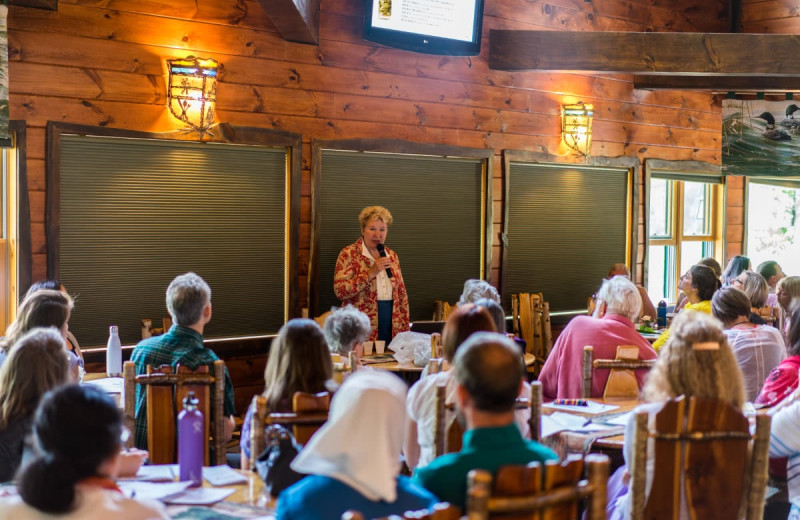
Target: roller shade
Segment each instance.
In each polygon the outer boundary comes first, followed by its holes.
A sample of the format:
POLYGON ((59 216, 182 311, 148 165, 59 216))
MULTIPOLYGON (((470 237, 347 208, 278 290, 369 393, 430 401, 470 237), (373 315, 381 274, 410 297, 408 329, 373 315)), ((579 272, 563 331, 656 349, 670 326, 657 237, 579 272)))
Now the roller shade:
POLYGON ((333 293, 333 277, 336 260, 341 249, 355 242, 360 236, 359 213, 365 206, 378 205, 386 207, 392 214, 395 223, 389 227, 386 244, 398 254, 409 297, 411 320, 431 319, 434 300, 456 301, 460 295, 466 278, 481 278, 484 242, 484 216, 486 212, 486 185, 485 162, 480 160, 379 153, 350 152, 323 150, 319 194, 319 313, 341 304, 333 293))
POLYGON ((69 324, 82 346, 105 345, 109 324, 118 324, 123 345, 141 340, 141 318, 151 318, 158 327, 166 313, 165 288, 176 275, 191 270, 203 277, 212 289, 213 316, 205 331, 207 338, 275 332, 284 322, 286 299, 286 246, 287 148, 143 139, 62 135, 60 156, 60 278, 77 302, 69 324))
POLYGON ((510 308, 511 294, 523 292, 542 292, 552 312, 585 310, 588 297, 595 292, 610 266, 627 260, 629 229, 629 169, 621 169, 515 162, 509 162, 507 182, 507 240, 503 295, 506 308, 510 308))

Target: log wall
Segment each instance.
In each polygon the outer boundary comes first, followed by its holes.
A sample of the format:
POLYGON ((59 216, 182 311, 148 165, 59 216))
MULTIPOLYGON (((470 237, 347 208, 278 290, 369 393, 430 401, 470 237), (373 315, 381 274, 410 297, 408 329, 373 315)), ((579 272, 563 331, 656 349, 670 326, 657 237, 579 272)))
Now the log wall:
MULTIPOLYGON (((191 55, 216 58, 222 65, 218 93, 218 120, 240 125, 280 129, 303 134, 303 180, 298 269, 301 287, 305 287, 310 239, 310 140, 385 136, 421 142, 485 148, 494 150, 495 233, 502 225, 502 149, 564 153, 560 145, 560 104, 580 99, 595 105, 593 155, 613 157, 622 155, 673 160, 696 160, 719 164, 721 112, 718 99, 703 93, 633 91, 632 77, 549 73, 511 73, 489 70, 486 58, 488 31, 493 28, 571 30, 678 31, 725 32, 727 23, 726 0, 705 1, 702 9, 690 0, 548 0, 486 0, 483 53, 477 57, 428 56, 381 47, 361 40, 361 0, 322 0, 319 47, 283 41, 256 0, 60 0, 58 12, 13 6, 9 16, 11 118, 27 120, 29 185, 33 226, 34 280, 46 276, 44 217, 45 179, 45 126, 48 120, 149 131, 170 131, 178 128, 165 106, 166 59, 191 55)), ((500 251, 496 245, 491 280, 499 281, 500 251)), ((643 204, 638 219, 641 232, 644 221, 643 204)), ((644 246, 640 246, 637 259, 641 267, 644 246)), ((640 186, 640 201, 644 201, 644 188, 640 186)))

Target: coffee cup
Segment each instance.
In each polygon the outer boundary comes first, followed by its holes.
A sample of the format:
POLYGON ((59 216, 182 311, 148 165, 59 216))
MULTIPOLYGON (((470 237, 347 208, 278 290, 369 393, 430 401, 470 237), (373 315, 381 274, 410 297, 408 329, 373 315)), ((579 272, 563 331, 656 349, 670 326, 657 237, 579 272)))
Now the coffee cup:
POLYGON ((385 350, 385 341, 379 340, 378 340, 374 342, 375 346, 375 350, 376 354, 383 354, 385 350))
POLYGON ((373 347, 373 341, 364 341, 363 344, 363 355, 366 356, 372 355, 373 347))

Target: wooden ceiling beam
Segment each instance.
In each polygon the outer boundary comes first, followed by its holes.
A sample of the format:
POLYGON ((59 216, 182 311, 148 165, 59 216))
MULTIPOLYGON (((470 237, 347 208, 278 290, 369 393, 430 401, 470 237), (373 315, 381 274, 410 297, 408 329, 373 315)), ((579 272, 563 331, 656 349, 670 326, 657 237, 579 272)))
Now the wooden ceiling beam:
POLYGON ((661 90, 673 90, 731 92, 774 92, 778 93, 795 92, 800 92, 800 77, 772 76, 697 76, 675 75, 634 75, 633 79, 634 89, 661 90))
POLYGON ((800 40, 794 35, 784 34, 620 32, 492 30, 490 34, 489 64, 491 69, 513 71, 532 70, 634 74, 677 74, 723 76, 767 75, 772 76, 800 76, 800 40))
POLYGON ((320 0, 258 0, 267 15, 285 40, 302 43, 319 44, 319 22, 320 0))
POLYGON ((7 2, 9 6, 14 6, 27 7, 47 10, 52 11, 57 11, 58 4, 58 0, 8 0, 7 2))

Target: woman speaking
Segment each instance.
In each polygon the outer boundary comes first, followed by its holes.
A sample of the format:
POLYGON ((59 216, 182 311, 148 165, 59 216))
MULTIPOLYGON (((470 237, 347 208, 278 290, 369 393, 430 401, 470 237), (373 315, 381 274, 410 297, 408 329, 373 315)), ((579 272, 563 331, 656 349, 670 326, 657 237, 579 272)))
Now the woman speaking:
POLYGON ((400 268, 398 256, 388 248, 384 248, 388 227, 392 222, 392 216, 386 208, 379 206, 371 206, 363 209, 360 214, 361 237, 353 244, 342 249, 337 260, 334 276, 334 292, 344 305, 352 304, 369 317, 372 329, 368 339, 390 341, 397 333, 409 330, 409 310, 408 297, 400 268))

